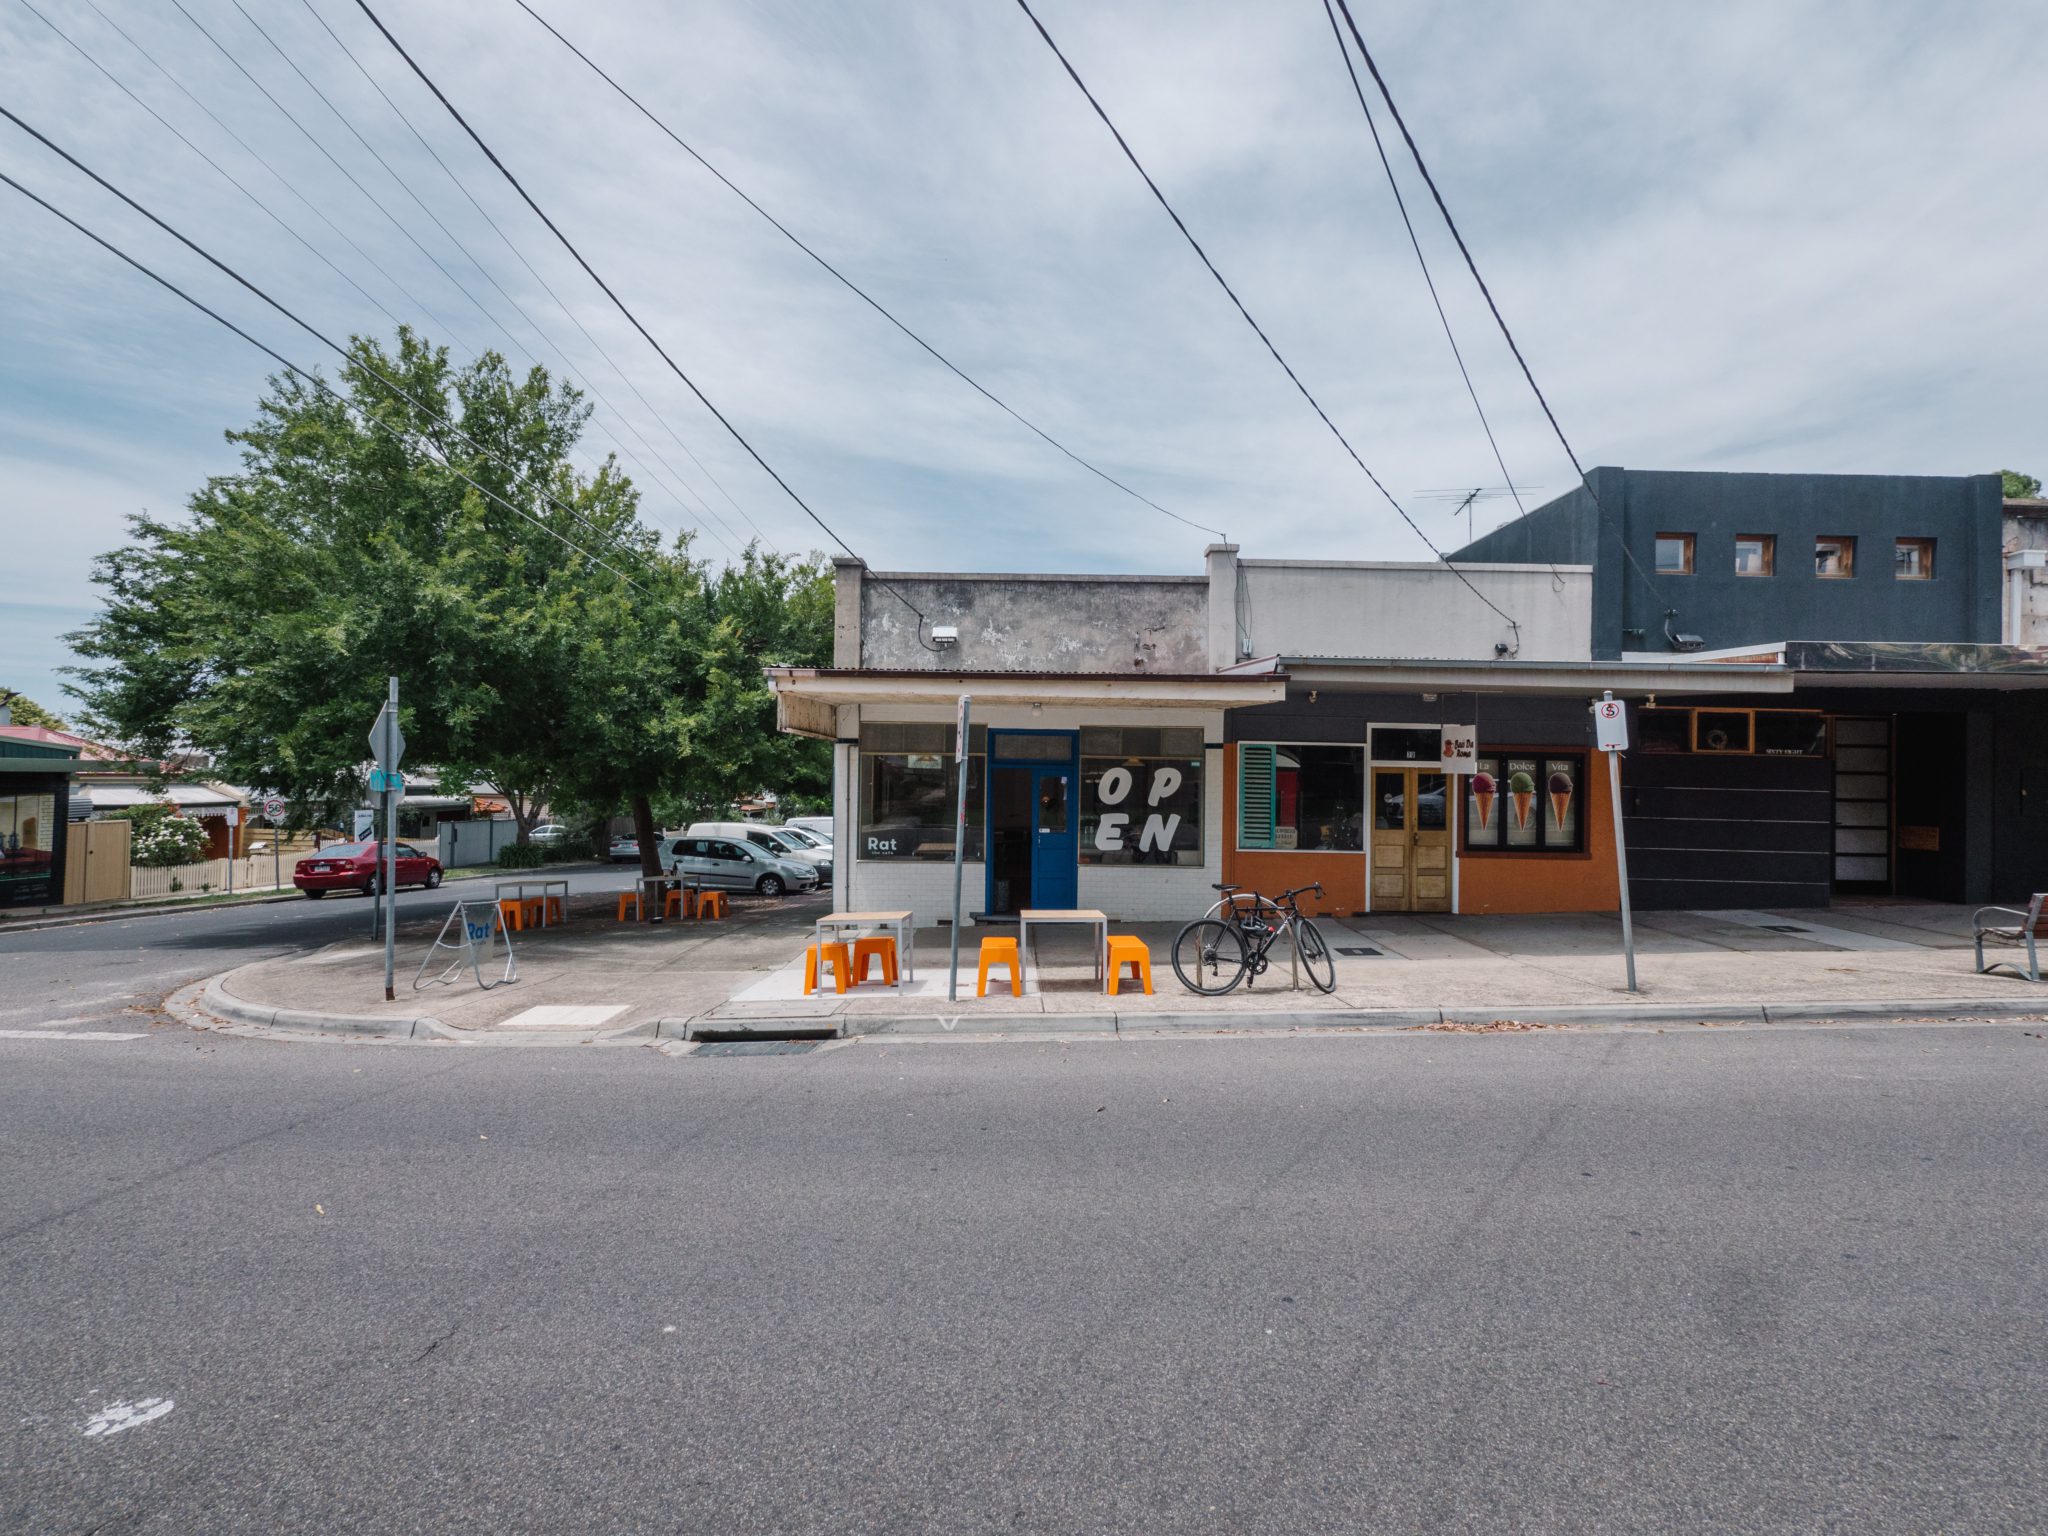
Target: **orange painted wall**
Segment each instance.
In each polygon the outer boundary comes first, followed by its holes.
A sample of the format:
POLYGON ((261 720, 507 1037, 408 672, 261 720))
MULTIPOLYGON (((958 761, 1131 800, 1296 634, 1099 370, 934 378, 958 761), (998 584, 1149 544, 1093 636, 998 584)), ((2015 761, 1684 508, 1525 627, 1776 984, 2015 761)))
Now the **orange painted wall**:
MULTIPOLYGON (((1575 855, 1480 854, 1459 852, 1458 911, 1465 914, 1618 911, 1619 901, 1606 764, 1598 753, 1590 753, 1585 774, 1587 853, 1575 855)), ((1237 850, 1237 753, 1234 745, 1224 753, 1223 880, 1270 894, 1320 880, 1327 893, 1322 901, 1303 900, 1302 909, 1315 915, 1352 915, 1366 912, 1367 865, 1364 852, 1278 852, 1237 850)), ((1461 785, 1458 794, 1461 842, 1465 800, 1461 785)), ((1543 750, 1518 746, 1498 750, 1519 752, 1543 750)))
MULTIPOLYGON (((1460 852, 1458 910, 1467 914, 1619 911, 1619 901, 1607 765, 1599 752, 1589 753, 1583 784, 1587 852, 1579 855, 1479 854, 1460 852)), ((1458 794, 1461 841, 1467 800, 1461 783, 1458 794)), ((1489 744, 1487 753, 1535 751, 1539 749, 1518 747, 1497 749, 1489 744)))
POLYGON ((1366 901, 1366 856, 1362 851, 1336 852, 1239 851, 1235 846, 1237 834, 1237 751, 1234 745, 1224 752, 1223 877, 1226 883, 1239 884, 1268 895, 1320 881, 1326 893, 1322 900, 1304 896, 1299 903, 1303 912, 1319 916, 1347 916, 1364 912, 1366 901))

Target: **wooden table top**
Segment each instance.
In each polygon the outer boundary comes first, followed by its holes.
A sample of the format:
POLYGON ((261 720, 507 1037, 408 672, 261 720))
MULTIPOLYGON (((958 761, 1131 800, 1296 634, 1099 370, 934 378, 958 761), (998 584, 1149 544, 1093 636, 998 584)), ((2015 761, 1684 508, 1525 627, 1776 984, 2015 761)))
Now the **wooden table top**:
POLYGON ((1102 923, 1107 921, 1106 915, 1098 910, 1088 909, 1026 909, 1017 914, 1022 922, 1079 922, 1102 923))
POLYGON ((877 911, 873 912, 832 912, 815 921, 822 923, 866 923, 907 922, 912 916, 911 911, 877 911))

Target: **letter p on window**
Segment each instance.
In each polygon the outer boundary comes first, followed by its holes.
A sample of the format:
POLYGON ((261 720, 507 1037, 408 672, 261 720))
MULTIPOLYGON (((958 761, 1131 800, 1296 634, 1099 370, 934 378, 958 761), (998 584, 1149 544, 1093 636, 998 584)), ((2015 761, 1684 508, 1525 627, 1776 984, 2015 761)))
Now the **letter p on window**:
POLYGON ((1176 792, 1183 782, 1183 776, 1179 768, 1164 766, 1155 770, 1148 795, 1148 805, 1156 806, 1176 792))

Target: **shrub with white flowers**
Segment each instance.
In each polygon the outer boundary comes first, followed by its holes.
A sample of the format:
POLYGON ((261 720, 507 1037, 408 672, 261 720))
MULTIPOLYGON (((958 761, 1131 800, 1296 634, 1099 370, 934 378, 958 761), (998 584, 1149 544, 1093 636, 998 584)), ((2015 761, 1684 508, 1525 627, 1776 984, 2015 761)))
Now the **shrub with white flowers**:
POLYGON ((198 820, 173 813, 136 825, 131 845, 131 864, 138 867, 175 867, 198 862, 204 857, 207 841, 206 830, 198 820))

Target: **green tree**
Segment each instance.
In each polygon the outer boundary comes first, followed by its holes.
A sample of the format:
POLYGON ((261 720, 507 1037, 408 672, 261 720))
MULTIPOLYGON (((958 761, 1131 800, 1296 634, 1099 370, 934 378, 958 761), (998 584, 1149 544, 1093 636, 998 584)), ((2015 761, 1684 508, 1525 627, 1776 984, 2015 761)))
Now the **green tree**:
POLYGON ((295 374, 273 379, 251 425, 227 435, 242 448, 241 471, 212 479, 191 498, 186 520, 131 519, 131 542, 97 562, 104 611, 70 641, 87 662, 71 686, 95 729, 152 756, 189 742, 214 753, 224 776, 285 791, 308 817, 329 817, 360 798, 368 732, 391 675, 399 676, 409 762, 433 763, 451 777, 486 777, 524 802, 526 831, 567 745, 607 726, 579 686, 616 631, 633 632, 650 621, 641 605, 666 603, 697 579, 684 543, 670 551, 636 519, 637 493, 609 460, 586 478, 566 458, 589 414, 577 393, 537 369, 516 378, 493 353, 462 369, 403 329, 393 350, 358 339, 331 395, 295 374), (466 483, 464 475, 505 499, 516 513, 466 483))
POLYGON ((0 688, 0 704, 11 710, 12 724, 41 727, 59 731, 69 729, 63 720, 31 699, 13 690, 0 688))
POLYGON ((2002 493, 2005 499, 2032 499, 2041 496, 2042 483, 2039 478, 2008 469, 2000 471, 2003 485, 2002 493))

